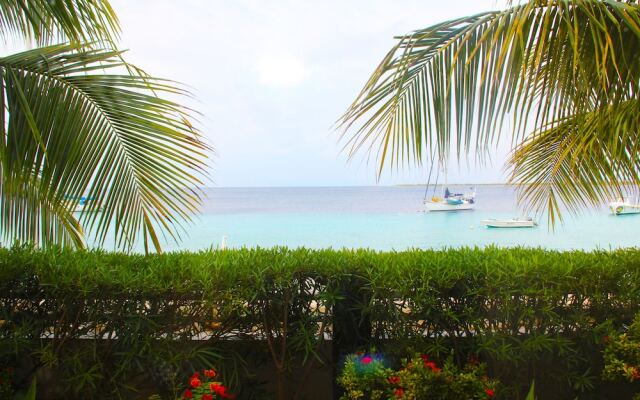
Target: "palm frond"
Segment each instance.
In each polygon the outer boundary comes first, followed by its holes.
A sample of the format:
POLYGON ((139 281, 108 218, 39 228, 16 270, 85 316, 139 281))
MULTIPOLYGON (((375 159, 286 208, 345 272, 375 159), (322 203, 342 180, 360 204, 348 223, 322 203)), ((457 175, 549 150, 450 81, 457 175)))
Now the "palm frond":
POLYGON ((518 187, 519 198, 530 210, 546 208, 550 211, 548 216, 551 221, 563 211, 561 206, 565 205, 574 213, 582 207, 599 205, 602 199, 622 196, 627 185, 640 185, 640 118, 640 100, 630 100, 625 102, 582 115, 574 115, 556 123, 548 129, 533 135, 516 149, 507 164, 512 168, 510 182, 525 184, 518 187))
POLYGON ((117 17, 108 0, 0 0, 0 36, 5 41, 11 37, 24 38, 40 45, 49 44, 55 41, 62 41, 66 40, 76 43, 101 42, 113 43, 120 29, 117 17))
POLYGON ((380 174, 387 164, 392 168, 437 160, 445 162, 453 148, 458 158, 473 151, 482 161, 501 138, 500 132, 507 118, 512 119, 511 143, 518 144, 531 132, 544 132, 574 115, 580 115, 637 98, 640 81, 640 8, 637 4, 605 0, 534 0, 502 11, 489 12, 449 21, 400 37, 398 43, 385 57, 354 102, 337 123, 344 128, 343 139, 350 156, 363 149, 376 152, 380 174))
MULTIPOLYGON (((145 244, 150 241, 159 252, 159 231, 175 236, 200 204, 198 186, 204 173, 208 148, 190 122, 192 112, 171 101, 164 99, 160 94, 183 95, 187 94, 169 81, 120 73, 125 69, 119 52, 92 49, 76 50, 73 46, 57 45, 0 58, 3 96, 6 100, 4 119, 8 120, 2 155, 3 179, 19 187, 37 185, 39 203, 33 207, 25 206, 18 212, 0 215, 0 225, 6 238, 27 241, 38 240, 36 228, 29 223, 45 204, 50 202, 51 215, 40 220, 40 229, 68 236, 73 234, 63 221, 70 206, 67 196, 78 197, 85 194, 96 199, 80 219, 86 231, 94 233, 97 240, 102 243, 110 232, 114 232, 118 247, 130 247, 142 234, 145 244), (99 206, 103 211, 93 213, 99 206)), ((2 191, 2 208, 16 201, 16 191, 2 191)))

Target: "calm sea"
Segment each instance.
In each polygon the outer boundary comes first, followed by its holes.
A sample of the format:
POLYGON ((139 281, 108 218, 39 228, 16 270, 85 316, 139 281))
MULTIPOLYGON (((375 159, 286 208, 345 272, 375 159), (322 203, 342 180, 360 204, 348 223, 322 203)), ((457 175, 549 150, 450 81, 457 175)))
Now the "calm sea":
MULTIPOLYGON (((490 245, 542 247, 552 249, 604 249, 640 246, 640 215, 611 216, 605 207, 585 211, 579 217, 565 213, 565 222, 550 230, 544 215, 537 218, 539 227, 531 229, 492 229, 483 227, 479 221, 488 218, 509 218, 522 216, 517 207, 513 188, 500 185, 477 185, 477 205, 475 210, 449 213, 424 213, 422 205, 426 187, 412 186, 382 187, 309 187, 287 188, 214 188, 205 190, 206 198, 201 213, 179 243, 169 241, 164 244, 165 250, 194 250, 218 247, 225 236, 229 247, 265 247, 278 246, 320 248, 368 248, 382 250, 401 250, 409 248, 435 248, 490 245)), ((465 186, 451 186, 459 191, 466 190, 465 186)), ((433 190, 429 188, 428 197, 432 196, 433 190)))

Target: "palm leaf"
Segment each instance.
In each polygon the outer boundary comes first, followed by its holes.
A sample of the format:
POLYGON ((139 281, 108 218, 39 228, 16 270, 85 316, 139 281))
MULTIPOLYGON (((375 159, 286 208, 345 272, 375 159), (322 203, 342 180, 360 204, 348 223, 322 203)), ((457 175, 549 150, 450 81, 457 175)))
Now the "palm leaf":
MULTIPOLYGON (((345 146, 351 156, 362 149, 376 152, 380 174, 387 164, 392 168, 438 161, 445 162, 453 148, 458 158, 473 151, 482 162, 501 139, 500 133, 507 117, 512 119, 511 141, 515 146, 574 117, 604 111, 637 97, 640 80, 640 7, 635 3, 625 3, 607 0, 534 0, 502 11, 490 12, 444 22, 399 38, 399 42, 385 57, 354 102, 338 122, 345 130, 345 146)), ((549 203, 540 200, 552 191, 544 186, 518 180, 529 187, 529 198, 536 198, 535 204, 549 203)), ((579 192, 592 202, 601 194, 598 190, 589 190, 583 185, 579 192)), ((582 202, 574 195, 558 198, 571 207, 582 202)), ((619 146, 618 140, 609 134, 601 146, 619 146)), ((608 174, 606 183, 618 187, 618 175, 608 174)), ((611 152, 605 149, 601 154, 606 157, 611 152)))
POLYGON ((574 115, 556 123, 548 129, 536 133, 518 147, 508 162, 512 168, 511 183, 528 182, 518 187, 518 193, 521 201, 530 209, 542 209, 545 205, 549 212, 549 219, 561 214, 560 204, 570 205, 570 210, 575 212, 581 207, 598 205, 600 199, 618 197, 624 193, 625 184, 640 184, 640 166, 637 155, 640 150, 640 100, 629 101, 582 115, 574 115))
POLYGON ((11 37, 24 38, 42 45, 51 43, 55 41, 69 40, 76 43, 87 42, 106 42, 112 44, 119 30, 118 20, 108 0, 0 0, 0 35, 5 41, 11 37))
POLYGON ((0 222, 5 240, 34 241, 40 243, 71 243, 81 245, 78 229, 69 213, 70 206, 67 196, 77 197, 85 194, 97 199, 81 217, 81 224, 100 244, 112 233, 119 247, 130 248, 141 236, 146 245, 150 240, 156 250, 160 250, 159 231, 176 238, 184 224, 197 209, 200 199, 197 186, 201 184, 208 148, 190 122, 190 111, 164 98, 159 94, 186 95, 171 82, 120 72, 126 67, 121 60, 121 53, 114 51, 79 49, 65 45, 57 45, 0 58, 0 68, 7 123, 1 150, 3 183, 0 222), (30 201, 23 200, 20 193, 31 193, 30 201), (101 206, 102 212, 92 212, 101 206))

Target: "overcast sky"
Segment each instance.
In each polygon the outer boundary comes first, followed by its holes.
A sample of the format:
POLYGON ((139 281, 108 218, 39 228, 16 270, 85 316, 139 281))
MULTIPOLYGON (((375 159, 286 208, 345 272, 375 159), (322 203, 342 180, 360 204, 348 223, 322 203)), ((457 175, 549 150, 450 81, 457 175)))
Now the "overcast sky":
MULTIPOLYGON (((497 7, 496 0, 325 0, 321 1, 251 0, 111 0, 122 26, 121 48, 130 50, 126 58, 153 75, 180 81, 190 87, 199 101, 193 105, 203 114, 200 128, 216 149, 211 171, 214 186, 319 186, 376 184, 375 165, 360 161, 348 162, 345 154, 340 152, 339 133, 333 130, 333 124, 353 99, 380 60, 394 43, 393 36, 428 26, 443 20, 488 10, 497 7)), ((498 154, 492 166, 450 171, 449 182, 501 182, 505 179, 502 170, 503 154, 498 154)), ((425 181, 426 172, 415 170, 391 176, 388 172, 379 184, 419 183, 425 181)))

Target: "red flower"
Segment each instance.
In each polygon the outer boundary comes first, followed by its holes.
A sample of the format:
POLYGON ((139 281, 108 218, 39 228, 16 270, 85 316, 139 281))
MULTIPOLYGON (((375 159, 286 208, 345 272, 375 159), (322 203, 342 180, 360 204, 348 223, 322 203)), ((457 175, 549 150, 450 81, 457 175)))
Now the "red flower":
POLYGON ((388 380, 391 384, 395 385, 399 383, 400 381, 400 377, 396 376, 391 376, 393 377, 388 378, 388 380))
POLYGON ((183 394, 183 398, 188 399, 192 399, 193 395, 191 391, 192 390, 187 389, 183 394))
POLYGON ((496 395, 495 394, 494 390, 487 388, 484 389, 484 390, 486 394, 487 394, 489 398, 492 398, 496 395))
POLYGON ((210 369, 208 370, 204 370, 204 375, 209 378, 212 378, 216 376, 216 373, 214 369, 210 369))
POLYGON ((395 388, 394 394, 396 398, 402 398, 404 395, 404 389, 400 388, 396 389, 395 388))
POLYGON ((213 396, 210 394, 204 394, 201 396, 201 400, 213 400, 213 396))
POLYGON ((362 364, 366 365, 372 362, 373 360, 371 356, 366 356, 362 358, 361 361, 362 364))
POLYGON ((201 382, 199 378, 197 377, 192 377, 190 381, 190 385, 194 388, 196 388, 200 386, 201 384, 201 382))
POLYGON ((429 368, 434 372, 439 372, 442 370, 436 366, 438 365, 431 361, 427 361, 423 363, 425 368, 429 368))
POLYGON ((640 378, 640 369, 636 367, 632 367, 631 370, 631 376, 632 380, 639 380, 640 378))
POLYGON ((191 377, 190 379, 197 378, 199 378, 200 374, 199 376, 199 372, 195 372, 191 377))
POLYGON ((226 392, 227 388, 224 386, 217 383, 211 383, 210 388, 211 391, 224 398, 231 398, 234 397, 230 395, 226 392))

